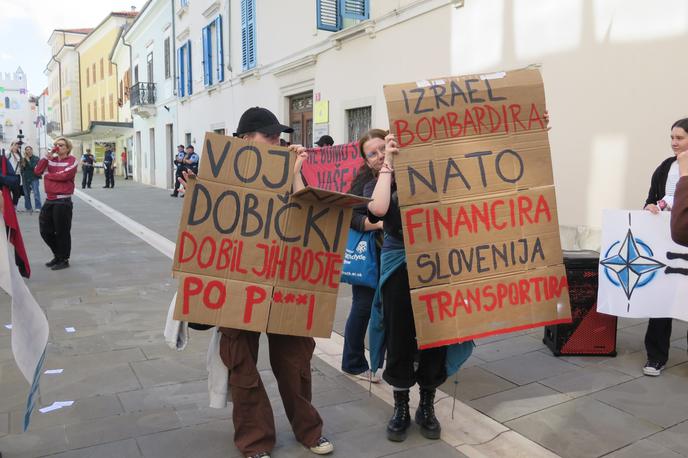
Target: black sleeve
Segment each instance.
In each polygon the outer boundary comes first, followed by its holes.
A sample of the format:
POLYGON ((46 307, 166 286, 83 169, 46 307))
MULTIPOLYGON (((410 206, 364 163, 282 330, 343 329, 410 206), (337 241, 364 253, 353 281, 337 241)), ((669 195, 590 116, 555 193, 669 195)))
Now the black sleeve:
POLYGON ((651 184, 649 189, 647 198, 644 206, 647 206, 649 204, 655 204, 664 196, 659 196, 660 181, 662 173, 661 172, 661 166, 654 171, 651 180, 651 184))
MULTIPOLYGON (((364 187, 363 196, 368 198, 372 197, 373 192, 377 183, 376 179, 367 183, 364 187)), ((378 217, 370 212, 367 208, 366 204, 366 214, 369 221, 374 224, 382 220, 384 217, 378 217)))

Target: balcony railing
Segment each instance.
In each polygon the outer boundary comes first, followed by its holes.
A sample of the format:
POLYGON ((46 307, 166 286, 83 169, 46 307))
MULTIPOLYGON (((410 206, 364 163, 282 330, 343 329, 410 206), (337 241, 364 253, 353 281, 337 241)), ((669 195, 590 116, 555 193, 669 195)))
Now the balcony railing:
POLYGON ((148 83, 140 82, 131 87, 130 92, 130 104, 132 107, 154 105, 156 100, 156 87, 155 83, 148 83))
POLYGON ((48 135, 55 133, 57 133, 61 131, 61 127, 59 122, 55 121, 49 121, 46 126, 46 130, 48 135))

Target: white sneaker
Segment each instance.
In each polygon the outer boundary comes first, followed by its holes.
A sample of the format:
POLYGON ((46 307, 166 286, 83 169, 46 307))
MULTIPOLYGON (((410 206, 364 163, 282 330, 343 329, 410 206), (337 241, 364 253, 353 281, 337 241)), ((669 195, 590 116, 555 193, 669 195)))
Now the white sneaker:
POLYGON ((381 378, 377 373, 373 374, 370 370, 366 370, 365 372, 358 374, 355 375, 356 378, 362 380, 371 382, 376 384, 381 382, 381 378))
POLYGON ((320 437, 316 445, 312 447, 310 447, 310 451, 318 455, 325 455, 333 452, 334 448, 333 444, 324 436, 320 437))

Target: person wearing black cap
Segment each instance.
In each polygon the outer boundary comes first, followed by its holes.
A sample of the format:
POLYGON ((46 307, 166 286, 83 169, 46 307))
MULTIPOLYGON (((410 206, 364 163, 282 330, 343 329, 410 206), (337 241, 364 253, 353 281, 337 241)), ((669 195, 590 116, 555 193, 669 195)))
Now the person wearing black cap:
MULTIPOLYGON (((258 355, 260 333, 230 328, 221 328, 220 357, 229 370, 229 383, 233 406, 234 438, 235 445, 246 457, 268 457, 275 444, 276 435, 272 408, 256 366, 258 355)), ((297 440, 316 454, 322 455, 332 453, 334 446, 322 434, 323 421, 312 403, 311 361, 315 345, 314 339, 309 337, 267 334, 269 346, 271 367, 275 376, 286 413, 297 440)), ((240 119, 235 136, 254 142, 280 146, 280 133, 292 133, 293 129, 280 123, 272 112, 264 108, 255 107, 247 110, 240 119)), ((304 185, 301 175, 301 167, 308 154, 302 145, 292 145, 288 148, 297 155, 294 171, 294 190, 302 189, 304 185)))
POLYGON ((334 145, 334 141, 332 137, 328 135, 324 135, 320 137, 320 139, 315 144, 319 147, 330 146, 334 145))

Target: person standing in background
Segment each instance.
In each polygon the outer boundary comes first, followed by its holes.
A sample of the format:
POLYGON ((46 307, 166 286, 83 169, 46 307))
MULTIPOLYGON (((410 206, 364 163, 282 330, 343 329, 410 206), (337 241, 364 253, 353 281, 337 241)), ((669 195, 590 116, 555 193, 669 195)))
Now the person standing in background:
POLYGON ((128 153, 126 147, 125 147, 121 154, 121 163, 124 170, 123 171, 125 178, 123 179, 128 180, 129 176, 128 171, 128 153))
POLYGON ((177 152, 173 161, 175 168, 175 181, 174 185, 173 192, 170 196, 173 197, 177 197, 179 193, 180 183, 179 179, 183 179, 183 173, 186 169, 183 162, 186 156, 184 146, 180 144, 177 147, 177 152))
POLYGON ((94 165, 95 159, 90 149, 86 149, 85 154, 81 157, 82 173, 83 176, 82 181, 82 189, 87 188, 85 187, 91 188, 92 179, 93 177, 94 165))
POLYGON ((59 137, 54 141, 55 148, 40 159, 34 170, 36 176, 44 176, 45 188, 47 199, 42 207, 39 219, 40 234, 55 256, 45 265, 53 270, 61 270, 69 267, 69 260, 71 252, 71 227, 73 206, 71 197, 74 192, 74 183, 77 170, 77 159, 71 155, 72 147, 72 142, 64 137, 59 137))
POLYGON ((114 155, 111 148, 106 149, 103 161, 103 165, 105 174, 105 186, 102 188, 114 188, 114 155))
POLYGON ((22 159, 20 151, 20 144, 16 141, 11 142, 8 160, 14 172, 14 174, 19 176, 20 182, 19 187, 11 188, 12 200, 15 209, 21 196, 21 165, 22 159))
POLYGON ((40 177, 38 177, 34 174, 34 170, 39 161, 37 156, 33 155, 33 148, 30 146, 26 146, 24 150, 24 156, 21 163, 21 179, 23 188, 25 209, 28 213, 33 211, 31 201, 31 193, 33 192, 36 211, 40 211, 42 206, 40 192, 40 177))

